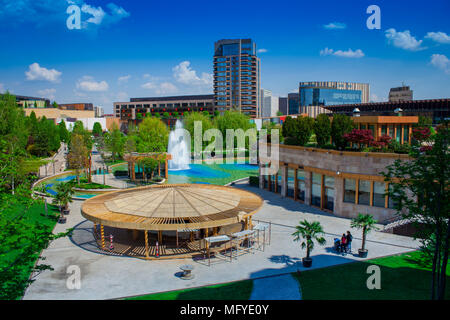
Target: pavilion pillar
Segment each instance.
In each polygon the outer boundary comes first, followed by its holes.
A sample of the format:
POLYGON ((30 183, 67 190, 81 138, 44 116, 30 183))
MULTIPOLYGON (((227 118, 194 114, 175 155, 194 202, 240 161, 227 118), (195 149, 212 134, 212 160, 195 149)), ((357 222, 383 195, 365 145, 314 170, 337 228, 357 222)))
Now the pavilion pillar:
POLYGON ((148 237, 148 232, 147 230, 143 231, 145 232, 145 250, 146 258, 149 259, 149 252, 148 237))
POLYGON ((178 230, 176 230, 176 246, 178 249, 179 245, 179 237, 178 230))
POLYGON ((159 244, 162 244, 162 231, 158 231, 158 240, 159 244))
POLYGON ((159 161, 158 164, 158 175, 160 178, 161 165, 159 161))
POLYGON ((131 176, 132 174, 131 178, 133 182, 134 181, 136 180, 135 169, 135 165, 134 161, 131 161, 131 176))
POLYGON ((134 241, 138 240, 139 235, 139 231, 137 230, 132 230, 132 238, 134 241))
POLYGON ((104 228, 103 224, 99 225, 101 226, 101 242, 102 250, 105 250, 105 241, 104 228))
POLYGON ((166 157, 165 162, 165 179, 168 179, 168 161, 166 157))
POLYGON ((216 228, 215 226, 213 229, 213 236, 217 236, 218 230, 217 226, 216 228))
POLYGON ((194 234, 191 230, 190 235, 190 241, 193 242, 194 240, 194 234))

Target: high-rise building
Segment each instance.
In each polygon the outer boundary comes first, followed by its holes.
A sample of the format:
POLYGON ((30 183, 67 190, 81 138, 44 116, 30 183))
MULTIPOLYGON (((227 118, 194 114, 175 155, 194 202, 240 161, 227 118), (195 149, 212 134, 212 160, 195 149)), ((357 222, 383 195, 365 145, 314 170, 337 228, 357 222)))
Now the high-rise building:
POLYGON ((370 91, 369 90, 369 84, 363 83, 356 83, 332 81, 313 81, 309 82, 300 82, 299 86, 300 106, 303 108, 309 106, 341 105, 345 104, 364 103, 369 102, 370 91))
POLYGON ((277 110, 278 112, 279 104, 278 97, 273 96, 271 90, 261 89, 260 99, 261 117, 272 117, 276 116, 277 110))
POLYGON ((299 94, 297 93, 289 93, 288 96, 288 115, 295 115, 300 113, 299 106, 300 108, 299 99, 299 94))
POLYGON ((250 39, 225 39, 215 42, 214 59, 214 105, 216 110, 220 112, 235 108, 252 117, 261 117, 260 100, 260 61, 256 54, 256 44, 250 39))
POLYGON ((279 110, 283 115, 287 115, 288 113, 288 98, 286 97, 279 97, 279 110))
POLYGON ((99 106, 95 106, 94 109, 95 117, 98 118, 103 117, 104 115, 104 111, 103 107, 99 106))
POLYGON ((413 100, 413 91, 409 89, 411 88, 408 86, 404 86, 404 85, 401 87, 391 88, 389 94, 389 102, 409 101, 413 100))

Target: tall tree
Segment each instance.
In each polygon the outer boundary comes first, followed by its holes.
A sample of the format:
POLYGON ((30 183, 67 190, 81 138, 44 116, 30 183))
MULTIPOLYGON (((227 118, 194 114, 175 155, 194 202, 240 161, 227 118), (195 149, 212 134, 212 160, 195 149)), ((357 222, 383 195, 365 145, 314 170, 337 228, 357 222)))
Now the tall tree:
POLYGON ((103 130, 101 124, 99 122, 95 122, 93 126, 92 134, 97 137, 98 136, 100 136, 103 132, 103 130))
POLYGON ((114 123, 110 131, 106 136, 105 134, 105 145, 107 149, 107 150, 111 152, 113 161, 115 161, 117 157, 121 158, 123 155, 125 140, 123 133, 119 130, 118 126, 114 123))
POLYGON ((352 119, 348 116, 341 114, 334 114, 333 119, 331 125, 331 135, 333 144, 340 150, 343 150, 347 145, 347 141, 344 137, 344 135, 351 132, 354 126, 352 119))
POLYGON ((319 147, 323 147, 329 143, 330 143, 331 135, 331 124, 329 116, 325 114, 319 114, 315 120, 314 125, 314 132, 316 136, 317 144, 318 142, 319 147))
POLYGON ((386 182, 390 183, 389 197, 394 201, 395 207, 399 215, 416 223, 419 231, 417 237, 421 238, 424 246, 432 250, 432 266, 431 299, 445 299, 446 273, 449 250, 450 228, 450 155, 449 151, 450 143, 450 127, 448 121, 438 127, 435 135, 421 135, 419 143, 412 145, 411 160, 407 161, 396 160, 393 164, 387 167, 388 171, 383 173, 386 182))
POLYGON ((137 141, 136 148, 138 152, 166 152, 167 150, 169 131, 166 125, 160 120, 154 117, 149 117, 151 118, 146 118, 139 124, 137 132, 137 141))
POLYGON ((70 144, 70 150, 67 156, 68 163, 70 168, 74 169, 77 177, 78 185, 80 182, 80 177, 81 171, 89 166, 89 156, 90 150, 86 147, 84 138, 82 135, 74 133, 76 134, 72 134, 70 144))
POLYGON ((68 130, 67 129, 66 124, 64 120, 65 119, 61 119, 61 121, 58 125, 59 136, 61 141, 61 142, 68 143, 70 135, 68 130))

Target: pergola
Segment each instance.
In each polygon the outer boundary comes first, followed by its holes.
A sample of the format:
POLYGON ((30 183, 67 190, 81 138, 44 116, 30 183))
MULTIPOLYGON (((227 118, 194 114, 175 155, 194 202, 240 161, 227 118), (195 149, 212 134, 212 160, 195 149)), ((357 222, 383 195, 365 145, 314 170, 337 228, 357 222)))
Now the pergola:
MULTIPOLYGON (((167 153, 136 153, 135 152, 124 155, 124 159, 128 164, 128 168, 129 176, 132 181, 136 181, 135 165, 142 159, 147 158, 152 158, 156 160, 160 160, 160 161, 164 160, 165 164, 165 179, 168 179, 168 161, 172 159, 172 155, 167 153)), ((161 167, 159 162, 158 164, 158 176, 160 176, 161 167)))
MULTIPOLYGON (((251 192, 235 188, 215 185, 191 184, 175 184, 171 185, 155 185, 135 188, 112 192, 94 197, 85 201, 81 209, 82 216, 93 222, 95 231, 100 224, 100 233, 98 243, 102 250, 108 250, 106 243, 104 227, 113 228, 111 230, 121 229, 131 230, 133 241, 137 241, 140 233, 144 233, 144 243, 140 254, 136 254, 148 259, 160 256, 176 256, 197 253, 202 249, 203 238, 249 229, 252 224, 252 216, 261 208, 263 201, 260 197, 251 192), (180 246, 180 234, 185 241, 180 246), (150 242, 149 235, 155 235, 154 239, 150 242)), ((130 246, 129 251, 137 251, 130 246)))

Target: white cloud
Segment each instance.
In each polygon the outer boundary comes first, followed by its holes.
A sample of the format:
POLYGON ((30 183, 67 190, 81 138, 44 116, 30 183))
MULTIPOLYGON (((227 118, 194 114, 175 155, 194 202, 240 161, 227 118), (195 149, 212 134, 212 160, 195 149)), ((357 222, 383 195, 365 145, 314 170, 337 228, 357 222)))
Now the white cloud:
POLYGON ((445 55, 439 54, 434 54, 431 56, 431 60, 430 62, 431 64, 439 69, 443 70, 445 73, 450 74, 450 61, 445 55))
POLYGON ((260 48, 262 49, 258 49, 257 52, 260 53, 264 53, 268 52, 268 50, 264 48, 260 48))
POLYGON ((428 32, 425 38, 430 39, 436 42, 443 44, 450 44, 450 36, 443 32, 428 32))
POLYGON ((344 23, 336 22, 332 22, 326 25, 323 25, 324 28, 330 30, 342 29, 346 29, 346 24, 344 23))
POLYGON ((418 40, 413 36, 411 34, 409 30, 401 32, 397 32, 394 28, 389 28, 391 29, 386 30, 385 35, 389 42, 396 47, 411 51, 417 51, 427 49, 421 46, 423 41, 424 40, 418 40))
POLYGON ((119 83, 124 83, 128 82, 128 81, 131 77, 131 75, 127 75, 125 76, 119 77, 118 80, 119 83))
POLYGON ((40 66, 38 63, 34 63, 29 66, 29 70, 25 72, 26 78, 31 81, 36 80, 43 80, 51 82, 58 82, 60 81, 60 77, 62 73, 54 69, 50 69, 50 70, 40 66))
POLYGON ((333 55, 335 56, 349 58, 359 58, 364 57, 364 54, 361 49, 358 49, 354 51, 351 49, 350 48, 346 51, 339 50, 335 51, 332 49, 326 48, 320 51, 320 53, 321 56, 333 55))
POLYGON ((163 82, 156 91, 157 94, 169 94, 176 93, 178 90, 176 86, 171 83, 167 82, 163 82))
POLYGON ((79 89, 83 91, 94 92, 103 92, 108 90, 109 86, 107 82, 105 81, 96 82, 92 77, 86 76, 77 81, 76 88, 79 89))
MULTIPOLYGON (((94 25, 98 26, 103 25, 108 25, 116 23, 125 18, 129 17, 130 13, 123 8, 118 6, 113 3, 110 3, 105 6, 110 10, 107 13, 101 6, 97 7, 92 6, 88 4, 81 0, 74 0, 75 4, 81 6, 81 11, 86 14, 90 18, 83 18, 82 28, 85 29, 89 28, 90 25, 94 25)), ((69 2, 69 4, 72 0, 67 1, 69 2)))
POLYGON ((51 89, 47 89, 39 90, 36 92, 41 96, 48 99, 52 100, 56 99, 55 98, 56 89, 52 88, 51 89))
POLYGON ((174 93, 178 91, 178 88, 173 84, 169 82, 164 82, 160 84, 158 84, 154 82, 147 82, 141 86, 142 88, 151 90, 155 92, 157 94, 169 94, 174 93))
POLYGON ((213 74, 203 73, 201 77, 197 76, 196 71, 191 68, 189 61, 183 61, 172 69, 175 79, 179 82, 187 85, 212 86, 213 80, 213 74))

